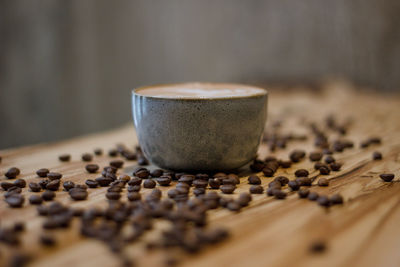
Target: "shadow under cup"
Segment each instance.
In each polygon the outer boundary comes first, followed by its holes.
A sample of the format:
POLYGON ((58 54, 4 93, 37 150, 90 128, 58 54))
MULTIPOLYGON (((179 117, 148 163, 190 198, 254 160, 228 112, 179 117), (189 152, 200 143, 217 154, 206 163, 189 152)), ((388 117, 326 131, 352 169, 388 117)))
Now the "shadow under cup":
MULTIPOLYGON (((134 123, 138 137, 139 143, 145 156, 153 163, 161 168, 178 171, 220 171, 237 169, 255 158, 262 136, 267 115, 267 91, 263 89, 261 93, 253 95, 228 96, 215 98, 209 97, 177 98, 142 95, 137 91, 146 88, 138 88, 132 91, 132 106, 134 123)), ((248 87, 248 85, 233 85, 248 87)))

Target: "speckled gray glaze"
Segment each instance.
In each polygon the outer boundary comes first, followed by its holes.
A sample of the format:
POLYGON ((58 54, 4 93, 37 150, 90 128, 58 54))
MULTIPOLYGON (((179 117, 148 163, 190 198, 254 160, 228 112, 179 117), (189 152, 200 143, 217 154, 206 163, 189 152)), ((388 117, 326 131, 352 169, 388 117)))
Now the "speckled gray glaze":
POLYGON ((204 171, 227 170, 239 168, 255 158, 264 128, 267 114, 267 93, 260 95, 233 97, 192 99, 180 98, 164 98, 140 95, 136 93, 139 88, 132 91, 133 117, 140 145, 146 157, 154 164, 165 169, 185 171, 204 171))

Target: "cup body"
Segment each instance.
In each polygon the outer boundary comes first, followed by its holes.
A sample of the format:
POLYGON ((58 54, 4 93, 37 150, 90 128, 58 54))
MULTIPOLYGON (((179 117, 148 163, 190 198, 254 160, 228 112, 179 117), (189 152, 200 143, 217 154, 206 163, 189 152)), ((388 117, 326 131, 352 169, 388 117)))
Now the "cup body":
POLYGON ((191 99, 183 98, 164 98, 140 95, 133 90, 132 95, 132 102, 133 118, 140 146, 145 156, 153 163, 161 168, 179 171, 219 171, 237 169, 255 158, 263 133, 267 115, 267 93, 260 95, 219 98, 195 98, 191 99))

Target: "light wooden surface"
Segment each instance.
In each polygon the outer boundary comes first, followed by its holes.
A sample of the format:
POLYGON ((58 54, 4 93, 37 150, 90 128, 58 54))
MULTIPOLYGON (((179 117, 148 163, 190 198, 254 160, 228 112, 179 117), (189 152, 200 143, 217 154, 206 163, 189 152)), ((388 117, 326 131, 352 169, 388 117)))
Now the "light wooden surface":
MULTIPOLYGON (((326 85, 322 93, 310 90, 270 91, 269 124, 282 118, 282 133, 310 133, 306 125, 310 122, 322 123, 327 114, 335 114, 339 122, 347 121, 351 123, 348 134, 345 138, 355 142, 355 148, 335 154, 335 158, 344 164, 340 172, 333 172, 328 176, 331 182, 329 187, 324 188, 313 185, 311 190, 325 194, 342 193, 346 202, 342 205, 325 209, 310 201, 298 198, 297 193, 290 193, 284 201, 261 195, 254 195, 251 204, 238 213, 220 209, 210 212, 210 225, 223 225, 231 230, 232 235, 229 240, 195 255, 182 255, 181 266, 201 266, 400 266, 400 229, 398 225, 400 218, 400 134, 400 96, 381 96, 357 92, 344 83, 326 85), (309 252, 309 245, 316 240, 324 240, 327 244, 327 251, 317 255, 309 252), (359 143, 372 135, 382 137, 382 144, 360 150, 359 143), (393 183, 384 183, 377 176, 383 172, 394 172, 396 177, 393 183), (384 159, 380 161, 372 161, 371 153, 376 150, 382 152, 384 159)), ((87 174, 84 169, 85 163, 80 160, 80 155, 99 146, 105 150, 120 142, 133 147, 137 142, 133 128, 128 126, 121 129, 62 142, 0 151, 3 160, 0 166, 0 181, 5 180, 3 173, 12 165, 21 168, 21 177, 29 181, 39 181, 35 174, 36 169, 44 167, 64 173, 63 179, 82 183, 89 178, 95 178, 100 174, 87 174), (62 153, 72 153, 72 161, 68 163, 58 162, 58 155, 62 153)), ((3 199, 0 203, 0 224, 5 227, 15 221, 26 221, 28 229, 23 235, 23 250, 37 254, 31 266, 119 266, 119 261, 101 242, 80 237, 76 218, 71 229, 54 231, 60 243, 54 248, 44 248, 37 244, 43 218, 36 217, 36 208, 26 202, 22 209, 9 209, 3 199)), ((162 251, 149 252, 144 249, 144 241, 126 247, 125 252, 137 261, 138 266, 160 266, 165 256, 162 251)), ((88 201, 72 202, 66 192, 57 191, 57 199, 74 206, 101 206, 106 203, 104 195, 105 188, 89 189, 88 201)), ((309 152, 314 150, 312 137, 306 142, 292 142, 286 150, 270 153, 264 144, 259 152, 261 159, 270 154, 285 159, 293 148, 302 148, 309 152)), ((275 176, 283 174, 292 179, 297 168, 308 168, 314 176, 313 164, 307 159, 286 170, 279 169, 275 176)), ((0 266, 4 265, 11 250, 0 243, 0 266)), ((151 240, 158 238, 158 232, 163 226, 161 221, 151 233, 144 235, 143 240, 151 240)), ((247 180, 244 176, 233 197, 248 190, 247 180)), ((95 157, 94 161, 104 167, 110 160, 108 156, 95 157)), ((126 172, 136 166, 136 162, 125 162, 126 172)), ((265 187, 273 178, 262 178, 262 183, 265 187)), ((26 199, 32 193, 24 189, 26 199)), ((146 194, 151 189, 142 189, 141 193, 146 194)))

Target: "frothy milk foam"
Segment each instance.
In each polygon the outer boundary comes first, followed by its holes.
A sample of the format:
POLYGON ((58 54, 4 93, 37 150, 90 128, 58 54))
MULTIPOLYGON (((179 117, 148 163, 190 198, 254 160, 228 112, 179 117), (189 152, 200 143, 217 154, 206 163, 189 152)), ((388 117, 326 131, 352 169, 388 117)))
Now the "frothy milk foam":
POLYGON ((237 84, 223 84, 201 83, 187 83, 183 84, 169 85, 164 85, 141 88, 135 91, 139 95, 156 97, 165 98, 211 98, 240 97, 258 95, 264 95, 266 91, 260 88, 249 86, 237 84))

